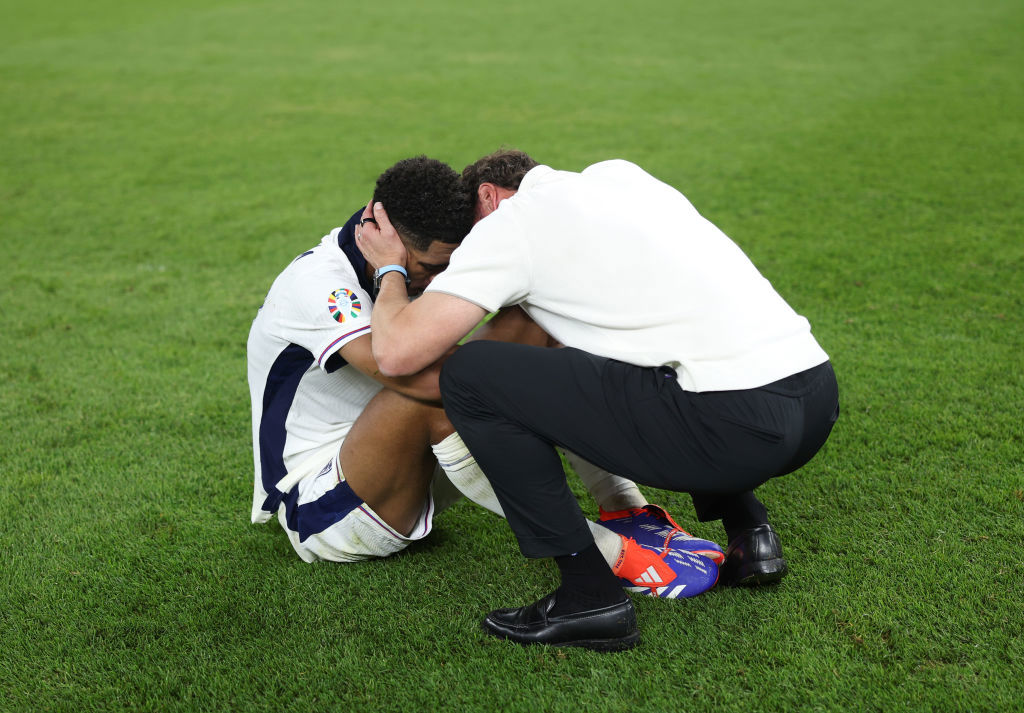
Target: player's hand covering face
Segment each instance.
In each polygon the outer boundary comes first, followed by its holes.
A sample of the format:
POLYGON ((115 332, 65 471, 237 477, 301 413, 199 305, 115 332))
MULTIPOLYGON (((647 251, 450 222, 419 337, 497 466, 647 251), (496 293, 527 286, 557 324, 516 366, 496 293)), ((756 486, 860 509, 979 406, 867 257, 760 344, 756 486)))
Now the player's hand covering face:
POLYGON ((376 269, 384 265, 398 264, 406 268, 408 279, 407 291, 411 295, 417 295, 423 292, 437 274, 447 268, 451 255, 457 244, 438 241, 431 242, 427 250, 419 250, 405 243, 389 220, 383 207, 376 208, 371 217, 367 214, 373 207, 368 205, 363 214, 362 223, 357 229, 357 244, 369 263, 376 269), (399 263, 399 250, 394 248, 396 243, 403 254, 399 263))
POLYGON ((407 254, 405 246, 398 233, 392 225, 382 204, 378 202, 375 207, 371 201, 364 210, 360 224, 356 229, 356 243, 363 255, 375 270, 386 265, 399 265, 407 268, 407 254))

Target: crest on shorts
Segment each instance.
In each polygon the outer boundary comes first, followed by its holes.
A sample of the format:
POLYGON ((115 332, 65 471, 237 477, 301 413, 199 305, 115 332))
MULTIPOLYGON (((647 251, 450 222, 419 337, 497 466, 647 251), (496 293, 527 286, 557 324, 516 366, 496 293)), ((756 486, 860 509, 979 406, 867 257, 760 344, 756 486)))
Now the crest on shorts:
POLYGON ((357 295, 352 291, 345 288, 341 288, 331 293, 328 299, 328 310, 331 315, 337 322, 342 323, 348 318, 357 318, 362 308, 361 303, 357 295))

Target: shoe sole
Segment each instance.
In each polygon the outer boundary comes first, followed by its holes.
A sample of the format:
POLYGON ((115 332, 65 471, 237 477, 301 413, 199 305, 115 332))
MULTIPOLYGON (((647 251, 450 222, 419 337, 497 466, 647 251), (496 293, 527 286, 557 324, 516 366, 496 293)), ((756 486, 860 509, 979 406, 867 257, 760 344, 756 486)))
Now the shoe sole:
POLYGON ((614 652, 628 650, 637 646, 640 640, 640 631, 635 631, 623 637, 612 639, 586 639, 548 644, 547 642, 521 641, 492 630, 482 623, 481 628, 486 634, 524 646, 539 644, 547 645, 558 648, 571 647, 582 648, 602 652, 614 652))
POLYGON ((666 586, 653 589, 649 587, 639 586, 624 586, 623 588, 629 592, 653 597, 670 599, 685 598, 692 598, 709 591, 717 585, 721 575, 719 570, 716 570, 716 576, 715 581, 705 588, 699 589, 687 589, 687 585, 674 585, 671 583, 666 586))
POLYGON ((669 585, 653 589, 649 587, 635 586, 625 586, 624 590, 634 594, 638 594, 658 598, 672 599, 683 598, 690 598, 702 592, 693 595, 687 594, 685 585, 669 585))
POLYGON ((602 652, 612 652, 623 651, 631 649, 638 645, 640 638, 639 632, 635 632, 627 636, 618 639, 596 640, 584 640, 554 644, 555 647, 577 647, 602 652))
POLYGON ((779 558, 759 562, 743 570, 742 574, 725 582, 729 586, 759 586, 777 583, 787 574, 788 569, 784 559, 779 558))

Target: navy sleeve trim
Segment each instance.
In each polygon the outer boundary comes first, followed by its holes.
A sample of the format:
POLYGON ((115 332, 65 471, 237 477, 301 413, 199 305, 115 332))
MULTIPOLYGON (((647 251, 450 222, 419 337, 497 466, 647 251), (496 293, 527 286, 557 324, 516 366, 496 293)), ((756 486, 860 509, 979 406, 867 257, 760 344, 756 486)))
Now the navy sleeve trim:
POLYGON ((325 373, 332 374, 335 372, 348 365, 348 362, 341 356, 340 352, 334 352, 328 359, 324 367, 325 373))

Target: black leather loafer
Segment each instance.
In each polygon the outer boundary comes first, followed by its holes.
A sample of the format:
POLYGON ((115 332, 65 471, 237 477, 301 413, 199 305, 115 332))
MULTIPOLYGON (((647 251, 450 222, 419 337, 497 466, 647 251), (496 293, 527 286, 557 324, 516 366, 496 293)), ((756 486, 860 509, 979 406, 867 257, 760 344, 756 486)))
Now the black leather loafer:
POLYGON ((514 609, 500 609, 490 612, 481 623, 485 633, 522 644, 542 644, 581 647, 598 651, 617 651, 632 648, 640 641, 633 604, 629 599, 617 604, 567 615, 551 616, 550 612, 555 605, 555 592, 532 604, 514 609))
POLYGON ((768 523, 744 531, 731 540, 726 551, 726 561, 720 568, 719 583, 729 586, 753 586, 776 583, 784 577, 788 571, 786 563, 782 556, 781 546, 778 535, 768 523))

